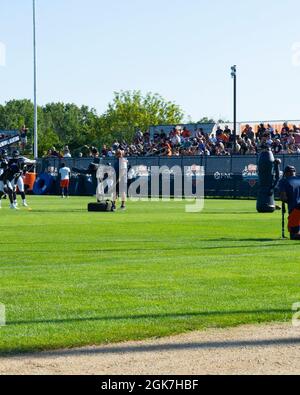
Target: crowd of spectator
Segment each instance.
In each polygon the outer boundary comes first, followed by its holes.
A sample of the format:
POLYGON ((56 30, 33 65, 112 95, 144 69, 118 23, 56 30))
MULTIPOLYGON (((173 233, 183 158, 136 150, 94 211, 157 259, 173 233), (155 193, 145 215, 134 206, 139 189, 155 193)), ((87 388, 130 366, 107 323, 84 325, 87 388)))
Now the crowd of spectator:
MULTIPOLYGON (((249 125, 245 126, 240 135, 238 135, 235 144, 234 134, 227 125, 223 127, 219 126, 214 133, 205 132, 202 128, 196 128, 192 131, 185 127, 175 127, 169 132, 163 130, 156 130, 152 136, 149 132, 143 133, 139 130, 131 143, 124 141, 116 141, 110 146, 104 145, 99 152, 100 156, 105 158, 114 157, 116 152, 119 150, 123 151, 126 157, 135 156, 166 156, 170 157, 207 155, 208 156, 228 156, 233 154, 242 155, 255 155, 264 147, 270 147, 274 154, 300 154, 300 128, 295 125, 291 127, 285 122, 280 130, 276 130, 269 124, 261 124, 254 129, 249 125)), ((71 153, 67 145, 62 152, 57 151, 55 147, 49 150, 46 156, 48 157, 71 158, 71 153)), ((77 157, 86 157, 93 156, 92 152, 94 147, 84 147, 77 157)))
MULTIPOLYGON (((140 131, 136 133, 132 142, 127 142, 123 140, 115 141, 111 146, 105 145, 99 151, 100 156, 107 158, 114 157, 117 150, 122 150, 127 157, 134 156, 169 156, 169 157, 206 155, 207 156, 228 156, 233 154, 242 155, 251 155, 256 154, 265 146, 270 147, 274 154, 300 154, 300 126, 295 125, 291 126, 286 122, 279 128, 275 128, 270 124, 260 124, 254 128, 250 125, 246 125, 237 137, 236 145, 234 139, 234 134, 228 126, 220 126, 214 129, 214 133, 210 133, 199 127, 195 127, 192 131, 187 127, 178 126, 167 132, 165 129, 155 130, 151 135, 149 131, 144 133, 140 131)), ((53 147, 47 151, 45 157, 64 158, 72 158, 71 151, 67 145, 61 151, 53 147)), ((24 125, 19 132, 20 138, 20 149, 23 153, 28 143, 28 128, 24 125)), ((79 151, 72 156, 80 157, 88 157, 93 156, 92 152, 94 147, 85 146, 79 151)), ((0 141, 11 136, 5 132, 0 132, 0 141)))
POLYGON ((104 146, 101 153, 102 157, 110 157, 119 149, 123 150, 126 156, 195 156, 199 155, 216 156, 233 155, 231 154, 244 155, 250 155, 257 154, 262 147, 269 146, 275 154, 300 154, 300 127, 294 125, 291 129, 286 122, 280 130, 275 130, 271 125, 260 124, 256 131, 249 125, 245 126, 240 135, 237 136, 236 145, 234 139, 234 134, 228 126, 218 127, 215 133, 207 133, 201 128, 197 128, 192 131, 185 127, 176 127, 169 134, 163 130, 155 132, 153 136, 150 136, 149 132, 143 133, 139 131, 136 135, 133 143, 129 144, 124 141, 121 142, 115 141, 111 148, 104 146))
MULTIPOLYGON (((47 154, 44 156, 48 157, 55 158, 61 158, 59 159, 66 158, 72 158, 71 152, 68 146, 65 146, 61 152, 54 147, 48 150, 47 154)), ((89 148, 88 152, 90 153, 91 150, 89 148)), ((81 157, 83 157, 82 153, 80 156, 81 157)), ((89 156, 91 156, 90 154, 89 156)))

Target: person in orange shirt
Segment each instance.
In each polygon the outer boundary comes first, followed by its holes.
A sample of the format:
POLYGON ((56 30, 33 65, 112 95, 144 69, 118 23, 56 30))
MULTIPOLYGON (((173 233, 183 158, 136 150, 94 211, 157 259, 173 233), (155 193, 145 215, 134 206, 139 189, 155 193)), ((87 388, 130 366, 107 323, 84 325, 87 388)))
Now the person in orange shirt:
POLYGON ((228 143, 229 141, 229 135, 225 133, 222 133, 221 137, 220 135, 220 140, 224 143, 228 143))

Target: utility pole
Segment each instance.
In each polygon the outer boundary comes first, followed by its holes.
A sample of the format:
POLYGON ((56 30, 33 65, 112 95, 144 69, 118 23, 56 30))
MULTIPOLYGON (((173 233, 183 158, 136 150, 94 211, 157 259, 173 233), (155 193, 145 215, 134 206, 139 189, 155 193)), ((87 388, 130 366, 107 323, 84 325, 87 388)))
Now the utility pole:
POLYGON ((236 153, 237 139, 237 66, 235 65, 231 67, 231 75, 233 79, 234 84, 233 85, 233 96, 234 100, 233 107, 233 112, 234 116, 233 117, 234 128, 233 132, 234 140, 234 154, 236 153))
POLYGON ((38 160, 38 122, 37 101, 37 61, 36 40, 36 5, 35 0, 33 0, 33 47, 34 57, 33 61, 34 71, 34 158, 38 160))

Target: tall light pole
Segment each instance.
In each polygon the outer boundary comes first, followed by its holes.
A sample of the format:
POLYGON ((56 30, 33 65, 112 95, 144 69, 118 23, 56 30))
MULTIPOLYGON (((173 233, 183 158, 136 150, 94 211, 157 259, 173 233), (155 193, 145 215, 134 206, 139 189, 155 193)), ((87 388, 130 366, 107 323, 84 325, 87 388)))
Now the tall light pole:
POLYGON ((35 0, 33 0, 33 41, 34 63, 34 158, 37 159, 38 157, 38 122, 37 103, 37 61, 36 40, 36 7, 35 0))
POLYGON ((233 118, 234 128, 233 132, 234 138, 234 154, 236 153, 237 139, 237 66, 235 65, 231 67, 231 75, 233 79, 234 83, 233 90, 233 95, 234 101, 233 105, 234 111, 233 109, 234 114, 233 118))

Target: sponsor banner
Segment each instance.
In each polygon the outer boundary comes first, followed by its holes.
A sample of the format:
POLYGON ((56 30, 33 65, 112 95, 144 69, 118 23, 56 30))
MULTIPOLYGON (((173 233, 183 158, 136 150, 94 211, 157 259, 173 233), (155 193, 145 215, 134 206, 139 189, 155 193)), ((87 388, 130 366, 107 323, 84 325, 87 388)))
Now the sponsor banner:
POLYGON ((244 181, 246 181, 252 188, 257 184, 259 179, 258 172, 258 166, 255 164, 248 164, 250 165, 246 166, 242 174, 244 181))
POLYGON ((13 136, 15 137, 8 138, 4 140, 0 141, 0 148, 4 148, 8 146, 19 142, 20 141, 20 137, 18 136, 13 136))
POLYGON ((233 173, 229 173, 219 172, 218 171, 214 173, 214 178, 216 181, 229 180, 233 180, 234 176, 234 174, 233 173))

